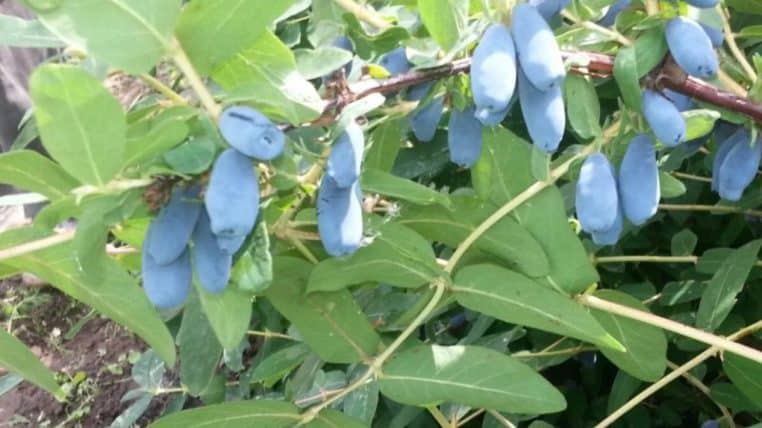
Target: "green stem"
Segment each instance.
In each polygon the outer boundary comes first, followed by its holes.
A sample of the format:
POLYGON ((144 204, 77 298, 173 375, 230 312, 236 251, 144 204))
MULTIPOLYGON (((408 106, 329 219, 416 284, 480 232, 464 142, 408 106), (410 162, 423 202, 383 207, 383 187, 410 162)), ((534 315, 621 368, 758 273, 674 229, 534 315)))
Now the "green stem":
POLYGON ((735 37, 730 26, 729 18, 730 16, 727 8, 718 5, 717 7, 723 23, 723 30, 725 34, 725 40, 729 49, 744 71, 751 82, 754 83, 757 77, 754 69, 748 61, 743 53, 738 46, 735 40, 735 37))
POLYGON ((488 409, 486 409, 487 414, 488 413, 500 423, 503 427, 508 428, 516 428, 516 427, 513 423, 498 412, 494 410, 488 409))
POLYGON ((268 330, 262 331, 250 330, 246 332, 248 335, 253 336, 263 337, 267 339, 274 338, 279 338, 294 341, 300 341, 292 336, 285 334, 274 332, 268 330))
POLYGON ((706 332, 669 319, 655 315, 649 312, 639 310, 595 297, 591 295, 583 295, 578 297, 578 301, 586 306, 606 312, 635 320, 661 328, 704 343, 725 351, 744 357, 762 364, 762 351, 734 342, 723 337, 714 335, 706 332))
POLYGON ((704 211, 721 214, 728 213, 737 213, 759 217, 762 217, 762 211, 732 206, 705 205, 689 204, 659 204, 659 210, 668 211, 704 211))
POLYGON ((599 25, 594 22, 581 20, 567 11, 562 9, 561 14, 562 17, 567 19, 575 24, 587 29, 597 32, 610 38, 625 46, 632 46, 632 41, 617 31, 599 25))
POLYGON ((712 179, 710 177, 696 176, 698 175, 689 174, 677 171, 673 171, 671 174, 676 177, 700 182, 711 183, 712 179))
POLYGON ((300 239, 293 237, 289 237, 289 240, 300 253, 309 261, 314 264, 318 264, 320 262, 304 244, 300 239))
POLYGON ((662 256, 640 255, 634 255, 630 256, 613 256, 595 257, 592 261, 596 264, 616 263, 633 262, 662 263, 691 263, 695 264, 698 260, 698 256, 690 255, 692 256, 662 256))
POLYGON ((367 8, 359 4, 352 0, 334 0, 337 5, 354 15, 357 19, 366 23, 380 30, 384 30, 391 28, 391 24, 381 16, 373 9, 367 8))
POLYGON ((187 105, 188 101, 179 94, 166 85, 162 82, 154 77, 146 73, 140 75, 141 79, 155 90, 163 95, 177 104, 182 105, 187 105))
POLYGON ((432 416, 437 422, 441 428, 449 428, 451 425, 447 419, 437 406, 433 405, 431 406, 427 406, 427 409, 432 416))
POLYGON ((174 51, 172 56, 173 60, 179 69, 183 74, 198 97, 202 105, 215 122, 220 118, 221 108, 216 102, 211 93, 205 85, 201 77, 193 66, 190 60, 178 41, 174 40, 174 51))

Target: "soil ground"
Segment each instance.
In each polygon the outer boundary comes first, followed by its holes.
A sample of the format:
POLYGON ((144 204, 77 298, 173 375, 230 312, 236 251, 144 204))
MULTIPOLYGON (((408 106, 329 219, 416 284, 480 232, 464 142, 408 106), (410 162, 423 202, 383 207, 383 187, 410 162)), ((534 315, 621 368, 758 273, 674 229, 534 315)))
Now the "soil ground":
MULTIPOLYGON (((120 401, 125 393, 137 387, 130 378, 131 363, 147 346, 128 331, 107 319, 90 313, 88 308, 70 299, 52 287, 36 288, 25 285, 16 278, 0 282, 0 328, 7 328, 10 321, 13 334, 22 341, 50 368, 60 375, 60 380, 75 386, 66 403, 60 403, 46 392, 25 381, 0 397, 0 427, 108 427, 131 403, 120 401)), ((169 401, 169 395, 155 398, 137 424, 143 426, 163 413, 169 401)), ((5 374, 0 368, 0 376, 5 374)))

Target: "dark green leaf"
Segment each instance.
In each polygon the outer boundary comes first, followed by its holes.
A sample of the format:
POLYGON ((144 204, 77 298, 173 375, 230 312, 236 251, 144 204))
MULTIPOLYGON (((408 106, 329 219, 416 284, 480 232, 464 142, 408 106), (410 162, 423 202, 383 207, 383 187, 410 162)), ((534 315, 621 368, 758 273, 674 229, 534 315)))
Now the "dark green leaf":
POLYGON ((624 351, 623 346, 596 321, 585 309, 570 298, 544 286, 522 275, 494 265, 483 264, 468 266, 459 271, 455 278, 456 285, 452 287, 456 300, 463 306, 510 323, 526 326, 584 340, 603 347, 624 351))
POLYGON ((421 205, 438 204, 447 209, 452 209, 452 204, 447 195, 409 180, 395 176, 389 173, 373 169, 366 169, 362 174, 361 180, 362 186, 362 191, 370 193, 376 193, 398 199, 404 200, 421 205))
MULTIPOLYGON (((118 101, 94 78, 81 69, 73 66, 63 65, 44 65, 37 69, 30 78, 30 91, 35 107, 35 115, 43 144, 52 157, 61 164, 66 171, 84 183, 101 186, 108 182, 120 169, 124 152, 126 127, 124 114, 118 101)), ((110 3, 114 0, 104 0, 104 3, 110 3)), ((109 29, 109 35, 116 29, 109 29)))
POLYGON ((758 408, 762 408, 762 365, 758 363, 731 353, 725 353, 724 358, 723 367, 726 373, 735 386, 758 408))
POLYGON ((269 388, 291 372, 295 368, 300 365, 311 351, 307 345, 300 343, 296 343, 274 352, 263 359, 254 367, 249 378, 249 382, 254 383, 262 383, 269 388))
POLYGON ((445 402, 453 402, 471 406, 506 411, 513 413, 554 413, 562 410, 567 406, 563 395, 546 380, 527 366, 503 354, 484 348, 472 346, 437 346, 421 345, 398 353, 385 367, 379 382, 382 393, 395 401, 405 404, 427 406, 445 402))
POLYGON ((264 294, 277 310, 292 323, 310 347, 326 362, 351 363, 366 359, 375 353, 380 339, 350 294, 345 290, 334 292, 321 292, 304 295, 311 266, 308 262, 296 258, 279 257, 274 260, 274 278, 273 283, 264 294))
POLYGON ((686 187, 682 181, 667 172, 659 171, 659 180, 661 197, 665 199, 675 198, 683 195, 686 191, 686 187))
POLYGON ((337 70, 352 60, 353 55, 350 51, 330 46, 321 46, 314 50, 302 49, 294 50, 297 70, 306 79, 313 79, 328 75, 337 70))
POLYGON ((585 77, 574 74, 569 74, 566 78, 564 84, 564 97, 566 104, 566 109, 570 124, 576 133, 583 138, 592 138, 601 135, 600 120, 600 103, 593 83, 585 77))
POLYGON ((344 414, 336 410, 330 409, 326 409, 319 414, 316 419, 304 426, 307 428, 365 428, 366 426, 359 421, 344 414))
POLYGON ((710 281, 701 299, 696 316, 696 327, 710 331, 714 331, 725 319, 735 304, 737 294, 740 293, 751 270, 757 261, 757 257, 762 241, 756 240, 750 242, 733 252, 722 264, 710 281))
POLYGON ((293 404, 281 401, 265 400, 250 400, 252 401, 229 402, 184 411, 166 416, 151 424, 149 428, 198 428, 214 426, 229 428, 281 428, 293 425, 300 420, 299 410, 293 404))
POLYGON ((309 278, 308 292, 338 290, 353 285, 371 281, 387 283, 394 286, 415 288, 430 282, 442 273, 430 244, 414 231, 395 223, 386 223, 379 227, 372 243, 360 249, 352 255, 344 258, 330 258, 318 263, 309 278))
POLYGON ((368 136, 368 145, 364 162, 365 168, 370 169, 374 169, 386 172, 391 171, 398 153, 401 147, 401 143, 403 139, 403 133, 404 125, 398 120, 390 120, 376 127, 368 136))
POLYGON ((164 154, 164 159, 171 168, 180 173, 192 175, 201 173, 208 170, 215 158, 216 146, 214 141, 204 136, 191 139, 164 154))
MULTIPOLYGON (((602 353, 617 366, 636 378, 646 381, 654 381, 661 377, 666 367, 667 340, 663 331, 656 327, 630 319, 593 309, 592 314, 609 334, 622 344, 627 350, 622 352, 608 348, 601 348, 602 353)), ((627 294, 613 290, 600 290, 594 294, 603 299, 643 311, 648 312, 648 308, 637 299, 627 294)))
POLYGON ((633 46, 635 52, 637 72, 637 77, 643 77, 655 67, 661 63, 668 50, 663 30, 659 27, 653 27, 642 34, 635 42, 633 46))
POLYGON ((689 229, 683 229, 672 237, 671 244, 671 256, 686 256, 692 254, 698 241, 698 236, 689 229))
POLYGON ((204 394, 212 386, 223 350, 208 319, 203 312, 200 300, 197 293, 193 292, 185 305, 180 329, 177 335, 177 341, 179 346, 180 364, 180 379, 187 388, 189 393, 196 396, 204 394))
POLYGON ((621 92, 622 98, 627 106, 633 110, 637 111, 641 111, 641 91, 639 81, 637 58, 636 52, 633 46, 619 49, 615 59, 613 73, 621 92))
MULTIPOLYGON (((737 38, 762 38, 762 25, 752 25, 743 28, 734 36, 737 38)), ((759 3, 762 5, 762 2, 759 3)))

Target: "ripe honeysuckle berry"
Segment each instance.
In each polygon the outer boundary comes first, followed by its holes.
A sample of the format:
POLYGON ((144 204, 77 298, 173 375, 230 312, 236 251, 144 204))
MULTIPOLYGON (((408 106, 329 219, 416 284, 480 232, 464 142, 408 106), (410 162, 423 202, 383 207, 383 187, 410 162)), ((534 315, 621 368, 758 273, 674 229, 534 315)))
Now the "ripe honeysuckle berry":
POLYGON ((762 155, 762 141, 758 138, 753 144, 750 140, 750 134, 744 128, 744 136, 729 149, 720 166, 719 175, 718 192, 723 199, 731 201, 736 201, 740 200, 745 190, 756 177, 762 155))
POLYGON ((143 244, 143 248, 148 251, 155 262, 161 265, 168 264, 177 259, 186 248, 203 206, 199 197, 199 188, 195 186, 188 187, 178 186, 173 190, 169 201, 160 211, 157 217, 150 225, 143 244))
POLYGON ((474 116, 474 107, 470 106, 463 110, 452 109, 448 125, 448 146, 450 154, 450 158, 452 162, 462 167, 469 168, 475 164, 480 157, 483 143, 482 129, 482 125, 474 116))
POLYGON ((200 217, 193 234, 192 262, 198 281, 205 290, 211 293, 220 293, 225 289, 230 278, 232 265, 232 253, 226 251, 221 248, 215 236, 212 232, 210 223, 207 215, 204 211, 200 217))
POLYGON ((656 151, 650 138, 646 135, 641 134, 633 138, 629 143, 619 169, 619 178, 618 182, 620 202, 623 212, 627 219, 635 225, 641 225, 656 213, 660 197, 659 173, 656 158, 656 151))
POLYGON ((326 175, 332 178, 337 186, 344 188, 350 187, 359 179, 364 152, 364 146, 365 142, 362 128, 354 121, 349 124, 333 145, 326 166, 326 175))
POLYGON ((673 147, 684 141, 686 133, 686 124, 684 119, 677 107, 668 99, 659 93, 653 90, 648 89, 643 92, 642 105, 644 117, 654 133, 658 140, 668 147, 673 147))
POLYGON ((259 211, 259 185, 254 168, 250 159, 234 149, 228 149, 221 154, 215 162, 210 175, 208 187, 205 194, 205 207, 210 220, 212 232, 219 237, 225 238, 246 236, 252 231, 259 211))
POLYGON ((219 130, 223 137, 230 145, 241 153, 253 158, 261 160, 271 160, 281 155, 285 147, 286 136, 281 129, 260 112, 250 107, 244 106, 234 106, 223 111, 219 121, 219 130))
POLYGON ((513 15, 511 31, 517 52, 519 65, 532 85, 540 91, 546 91, 552 87, 560 85, 564 78, 566 73, 560 49, 551 28, 534 7, 528 4, 518 4, 513 9, 513 15))
POLYGON ((602 153, 597 152, 588 156, 582 165, 576 187, 575 204, 578 219, 583 229, 588 232, 600 232, 607 231, 614 225, 619 207, 619 200, 616 180, 613 169, 608 160, 602 153))
POLYGON ((141 270, 144 290, 150 302, 159 309, 170 309, 178 307, 185 301, 190 291, 192 274, 189 251, 187 247, 178 258, 167 264, 158 264, 144 247, 142 253, 141 270))
POLYGON ((507 109, 514 94, 516 83, 516 55, 513 40, 508 28, 501 24, 493 24, 487 29, 473 52, 470 75, 471 86, 475 108, 475 117, 484 124, 497 124, 507 113, 507 109))
POLYGON ((362 196, 358 180, 350 187, 341 187, 329 176, 324 176, 321 182, 317 200, 317 210, 318 230, 323 247, 329 255, 336 257, 352 254, 359 249, 362 242, 363 233, 362 196))
POLYGON ((704 79, 713 78, 717 74, 719 67, 718 57, 713 48, 712 41, 699 24, 689 18, 683 17, 675 17, 668 22, 665 29, 665 35, 669 50, 676 63, 687 73, 693 76, 704 79))
POLYGON ((544 91, 540 91, 530 83, 524 72, 520 68, 518 85, 519 93, 519 100, 523 117, 533 144, 545 153, 555 153, 563 137, 566 123, 566 116, 562 90, 559 84, 544 91))

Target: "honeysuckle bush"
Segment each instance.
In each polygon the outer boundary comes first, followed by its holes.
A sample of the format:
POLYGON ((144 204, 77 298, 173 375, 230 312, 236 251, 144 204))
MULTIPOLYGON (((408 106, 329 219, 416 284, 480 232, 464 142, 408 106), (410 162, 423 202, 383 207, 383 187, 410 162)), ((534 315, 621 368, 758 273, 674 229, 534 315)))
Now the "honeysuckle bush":
MULTIPOLYGON (((759 124, 762 98, 762 4, 757 1, 545 1, 385 0, 359 4, 349 0, 161 0, 26 0, 39 17, 31 22, 0 16, 0 42, 18 47, 54 47, 61 52, 31 74, 30 89, 34 105, 12 150, 0 156, 0 180, 48 200, 31 225, 0 234, 0 272, 6 277, 29 271, 138 335, 150 348, 132 369, 137 388, 123 397, 136 403, 119 423, 132 424, 155 396, 198 397, 203 405, 159 418, 152 426, 312 427, 463 426, 752 426, 762 421, 762 299, 758 255, 760 247, 759 124), (144 96, 126 106, 103 83, 115 75, 146 88, 144 96), (24 148, 39 135, 46 155, 24 148), (76 218, 76 231, 59 231, 55 225, 76 218)), ((0 334, 0 365, 66 400, 54 375, 19 341, 3 330, 0 334)))

